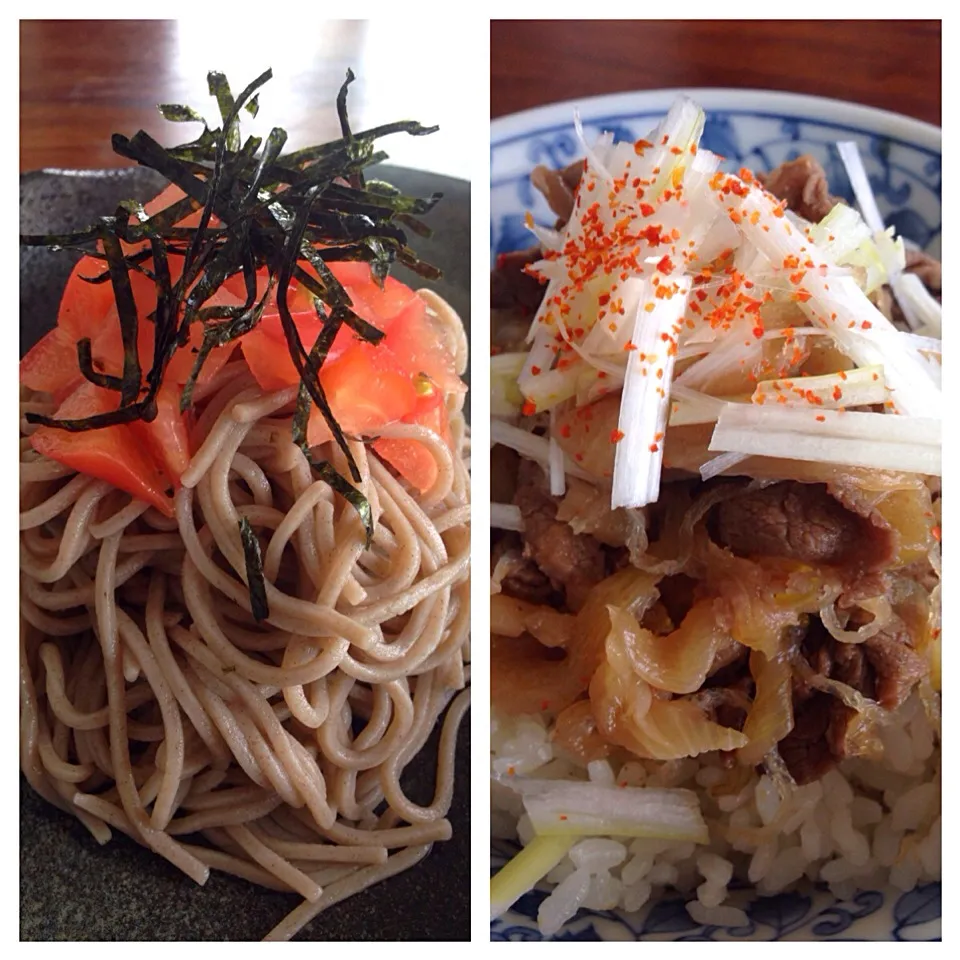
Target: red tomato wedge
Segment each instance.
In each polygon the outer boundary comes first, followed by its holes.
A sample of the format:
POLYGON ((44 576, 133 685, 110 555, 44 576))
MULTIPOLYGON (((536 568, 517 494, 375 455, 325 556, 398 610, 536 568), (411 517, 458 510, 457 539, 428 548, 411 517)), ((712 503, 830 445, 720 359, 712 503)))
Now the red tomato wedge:
POLYGON ((180 413, 180 385, 165 382, 160 388, 157 398, 157 417, 152 421, 135 421, 129 425, 136 439, 147 451, 155 463, 160 465, 170 485, 178 490, 180 477, 189 464, 191 456, 188 425, 185 416, 180 413))
MULTIPOLYGON (((321 370, 320 379, 335 419, 345 433, 356 436, 374 433, 386 424, 400 420, 415 409, 417 398, 416 386, 410 376, 396 370, 378 369, 374 359, 379 349, 368 344, 359 344, 341 357, 321 370)), ((313 445, 328 441, 333 438, 319 410, 313 407, 308 427, 308 442, 313 445)))
POLYGON ((52 394, 56 400, 62 400, 85 380, 78 367, 76 339, 67 333, 60 327, 56 327, 35 344, 20 363, 20 382, 31 389, 52 394))
MULTIPOLYGON (((31 446, 41 454, 83 473, 106 481, 155 507, 167 516, 173 516, 173 505, 170 496, 170 483, 138 439, 130 425, 117 425, 74 434, 57 428, 41 427, 31 436, 31 446)), ((85 381, 57 410, 56 417, 62 419, 82 418, 116 409, 118 395, 85 381)))

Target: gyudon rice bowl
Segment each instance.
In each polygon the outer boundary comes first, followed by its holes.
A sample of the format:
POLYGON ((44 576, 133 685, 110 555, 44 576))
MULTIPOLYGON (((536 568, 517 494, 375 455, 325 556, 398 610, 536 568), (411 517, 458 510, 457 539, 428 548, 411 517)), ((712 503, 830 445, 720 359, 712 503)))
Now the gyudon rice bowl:
POLYGON ((842 898, 865 886, 909 889, 940 874, 940 265, 883 227, 855 145, 839 145, 861 212, 835 199, 817 162, 802 156, 766 174, 720 172, 720 158, 698 147, 705 117, 694 103, 681 98, 648 138, 625 144, 605 135, 564 171, 538 167, 531 176, 558 218, 551 228, 528 222, 537 246, 500 257, 493 274, 492 745, 493 835, 521 845, 491 884, 494 917, 538 883, 552 889, 538 911, 542 933, 555 933, 580 907, 635 911, 665 890, 681 891, 697 924, 745 925, 745 898, 818 882, 842 898))

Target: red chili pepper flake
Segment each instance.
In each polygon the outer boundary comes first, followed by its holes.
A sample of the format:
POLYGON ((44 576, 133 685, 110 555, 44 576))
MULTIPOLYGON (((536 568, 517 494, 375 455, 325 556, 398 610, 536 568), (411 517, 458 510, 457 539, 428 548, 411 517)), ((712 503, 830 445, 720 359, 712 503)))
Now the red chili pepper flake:
POLYGON ((647 242, 651 246, 656 247, 662 242, 661 229, 659 225, 650 225, 639 232, 639 237, 647 242))
POLYGON ((870 321, 866 320, 864 321, 863 321, 861 325, 863 330, 868 330, 872 328, 872 324, 870 321))
POLYGON ((645 150, 653 146, 653 144, 644 139, 638 139, 634 145, 635 152, 638 156, 642 156, 645 150))
POLYGON ((563 424, 560 429, 560 436, 566 439, 571 436, 571 426, 568 424, 563 424))
POLYGON ((674 269, 674 264, 666 254, 657 264, 656 269, 660 272, 666 274, 671 273, 674 269))
POLYGON ((942 533, 941 529, 938 525, 931 528, 931 535, 939 542, 941 541, 942 533))
POLYGON ((872 375, 872 379, 873 381, 877 381, 879 378, 877 373, 875 371, 872 375))
POLYGON ((625 435, 624 432, 618 429, 612 429, 610 436, 610 443, 615 444, 621 441, 625 435))
POLYGON ((550 702, 545 699, 541 701, 540 707, 541 711, 545 711, 549 708, 550 702))
POLYGON ((533 401, 528 399, 524 403, 522 407, 522 414, 525 416, 533 416, 536 412, 536 405, 533 401))
POLYGON ((598 298, 598 302, 600 306, 604 306, 609 303, 610 297, 610 293, 602 293, 598 298))
POLYGON ((535 376, 539 375, 541 372, 541 368, 535 365, 531 367, 531 374, 535 376))
POLYGON ((640 203, 640 210, 642 217, 649 217, 653 215, 656 209, 651 205, 647 203, 640 203))
POLYGON ((835 385, 833 390, 832 395, 834 401, 839 401, 842 396, 842 391, 839 385, 835 385))
POLYGON ((661 140, 661 145, 666 145, 668 142, 669 138, 667 134, 664 134, 661 140))
POLYGON ((821 414, 816 416, 816 420, 820 422, 825 422, 826 419, 824 415, 821 414))
POLYGON ((756 339, 762 339, 764 334, 764 330, 763 326, 759 325, 754 327, 752 331, 753 335, 756 339))
POLYGON ((575 460, 578 462, 582 462, 584 458, 582 453, 576 453, 575 456, 575 460))
POLYGON ((649 451, 653 453, 654 453, 658 452, 659 448, 657 443, 652 443, 649 447, 649 451))
POLYGON ((625 351, 631 351, 638 350, 636 346, 630 339, 624 344, 623 349, 625 351))

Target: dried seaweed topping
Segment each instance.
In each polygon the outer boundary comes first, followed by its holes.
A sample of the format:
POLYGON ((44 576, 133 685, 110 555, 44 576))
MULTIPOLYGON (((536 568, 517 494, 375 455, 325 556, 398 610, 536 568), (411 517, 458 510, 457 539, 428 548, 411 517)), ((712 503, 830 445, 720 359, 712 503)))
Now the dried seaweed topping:
POLYGON ((251 611, 256 621, 261 622, 269 618, 269 605, 267 600, 260 545, 258 540, 247 518, 243 516, 238 522, 242 546, 244 551, 246 574, 251 604, 251 611))
POLYGON ((317 406, 345 457, 354 483, 360 479, 354 457, 324 395, 318 376, 337 331, 345 324, 361 339, 376 344, 384 334, 353 311, 349 295, 326 264, 335 261, 366 261, 381 287, 393 264, 400 262, 423 278, 438 279, 440 270, 420 260, 408 244, 407 232, 428 237, 429 230, 418 217, 428 213, 441 197, 412 198, 380 180, 365 181, 364 170, 387 157, 374 146, 379 138, 398 132, 421 137, 438 129, 405 120, 357 132, 351 130, 347 108, 348 88, 355 78, 349 69, 335 102, 342 136, 330 142, 283 154, 287 133, 275 126, 266 138, 241 138, 240 113, 258 114, 260 89, 273 77, 268 69, 235 97, 224 74, 209 72, 207 85, 219 108, 220 124, 213 128, 193 107, 177 104, 159 104, 160 115, 174 123, 203 123, 202 133, 191 141, 167 149, 141 129, 131 139, 116 133, 111 140, 116 153, 158 172, 187 195, 150 217, 137 201, 127 201, 83 231, 21 236, 21 243, 83 252, 106 265, 99 275, 82 278, 91 283, 110 283, 115 296, 124 356, 119 378, 94 370, 89 339, 77 343, 78 366, 86 380, 119 394, 118 409, 71 421, 28 413, 30 422, 77 432, 157 417, 156 398, 169 363, 178 350, 187 348, 192 325, 202 324, 202 343, 181 396, 181 409, 189 408, 195 385, 212 348, 232 343, 259 323, 270 294, 274 293, 290 356, 302 380, 294 436, 318 474, 359 511, 369 538, 373 533, 372 512, 364 496, 327 461, 316 461, 306 445, 306 425, 311 405, 317 406), (311 294, 324 328, 308 354, 300 339, 287 303, 289 287, 294 280, 311 294), (150 278, 156 287, 157 305, 151 315, 139 317, 130 282, 131 270, 150 278), (229 278, 241 275, 246 299, 242 306, 205 306, 229 278), (144 373, 136 349, 140 324, 153 324, 155 349, 152 367, 144 373), (169 257, 183 257, 181 278, 172 283, 169 257), (177 226, 188 214, 202 211, 197 227, 177 226), (258 275, 266 268, 266 291, 258 297, 258 275))

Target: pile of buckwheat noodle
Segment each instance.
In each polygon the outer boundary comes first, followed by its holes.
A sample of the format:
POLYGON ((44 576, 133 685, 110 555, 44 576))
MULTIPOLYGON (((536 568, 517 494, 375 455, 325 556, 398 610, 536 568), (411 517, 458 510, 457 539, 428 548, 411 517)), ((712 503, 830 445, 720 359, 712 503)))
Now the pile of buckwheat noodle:
MULTIPOLYGON (((75 815, 101 844, 117 829, 158 853, 202 885, 212 867, 272 889, 297 892, 305 899, 266 938, 289 939, 322 910, 420 862, 434 842, 449 839, 457 730, 469 705, 469 438, 459 393, 447 396, 453 453, 442 438, 422 427, 400 424, 382 429, 380 436, 418 438, 433 452, 439 469, 434 488, 416 497, 361 441, 349 441, 375 518, 375 538, 368 549, 358 513, 315 476, 290 437, 296 390, 262 393, 242 360, 234 360, 195 395, 197 416, 192 449, 197 450, 176 494, 174 520, 98 479, 76 473, 32 451, 23 412, 53 413, 56 406, 37 394, 21 402, 21 767, 31 786, 52 804, 75 815), (399 782, 444 713, 433 802, 426 807, 410 802, 399 782), (258 625, 252 615, 238 520, 245 516, 260 539, 270 618, 258 625)), ((439 296, 421 291, 463 374, 467 364, 467 342, 460 319, 439 296)), ((333 443, 321 451, 345 476, 346 462, 333 443)))

